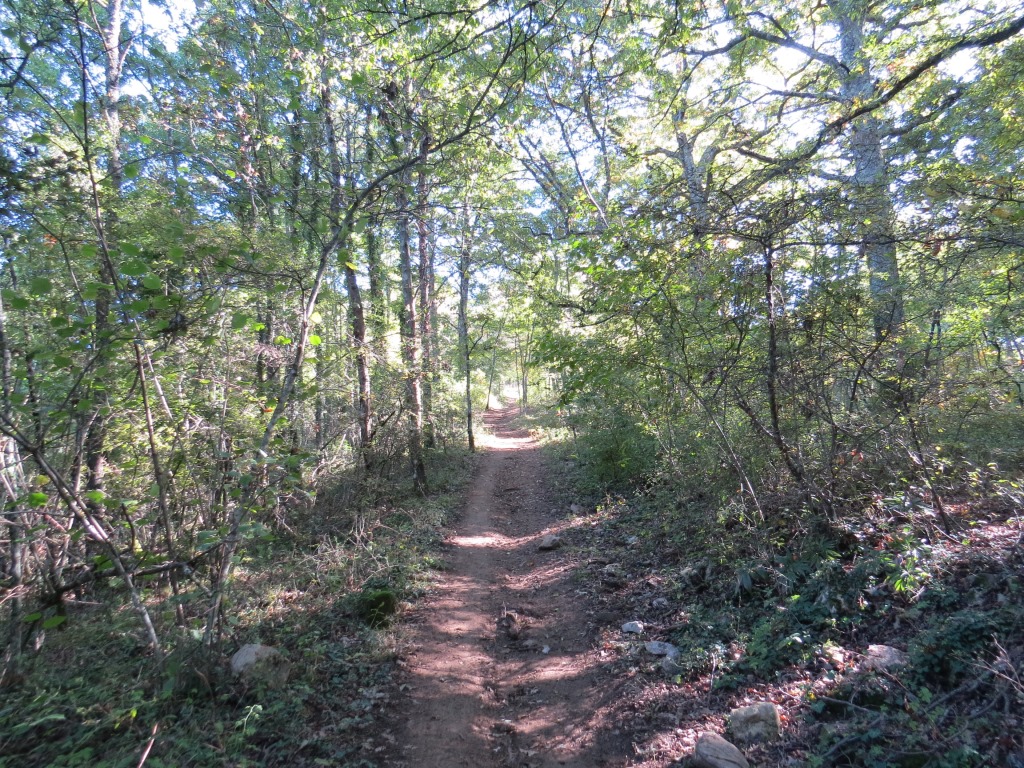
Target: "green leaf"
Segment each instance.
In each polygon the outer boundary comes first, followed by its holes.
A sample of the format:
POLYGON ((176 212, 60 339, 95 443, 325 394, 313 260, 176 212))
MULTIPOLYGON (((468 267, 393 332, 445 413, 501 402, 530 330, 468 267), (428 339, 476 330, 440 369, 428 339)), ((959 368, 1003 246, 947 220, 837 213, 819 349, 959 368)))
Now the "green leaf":
POLYGON ((292 339, 283 335, 279 334, 274 339, 274 344, 279 345, 288 345, 292 343, 292 339))
POLYGON ((168 250, 168 257, 176 261, 181 261, 185 256, 185 249, 180 246, 171 246, 168 250))
POLYGON ((235 171, 231 169, 225 169, 224 172, 227 177, 231 179, 236 179, 237 175, 235 171))
POLYGON ((95 244, 85 244, 81 246, 81 253, 84 257, 88 258, 92 258, 96 256, 98 249, 95 244))
POLYGON ((37 621, 42 618, 42 612, 33 612, 22 617, 22 622, 29 623, 37 621))
POLYGON ((142 260, 134 259, 124 263, 121 267, 121 272, 128 276, 136 277, 144 274, 148 271, 148 267, 142 260))
POLYGON ((67 616, 63 615, 57 615, 46 619, 42 624, 42 629, 51 629, 61 625, 67 621, 67 616))
POLYGON ((97 503, 101 503, 106 499, 106 495, 103 491, 99 490, 91 490, 84 493, 85 498, 92 502, 97 503))
POLYGON ((33 492, 28 495, 27 500, 30 507, 37 508, 45 506, 48 502, 49 498, 46 493, 38 492, 33 492))
POLYGON ((51 281, 44 277, 38 277, 31 280, 30 291, 33 295, 39 296, 47 294, 52 290, 53 286, 51 281))
POLYGON ((309 342, 310 346, 319 346, 322 342, 322 338, 318 335, 309 335, 309 342))
POLYGON ((31 304, 28 300, 12 291, 8 289, 3 289, 2 294, 4 302, 8 305, 9 308, 17 310, 24 310, 29 308, 31 304))
POLYGON ((162 289, 163 285, 162 280, 156 275, 150 274, 143 278, 142 283, 145 288, 155 291, 162 289))
POLYGON ((241 312, 237 312, 232 317, 231 324, 232 330, 240 330, 246 327, 250 319, 248 314, 241 312))
POLYGON ((84 299, 89 300, 93 300, 97 298, 101 291, 110 291, 111 287, 105 283, 90 281, 83 286, 81 292, 84 299))
POLYGON ((132 243, 122 243, 120 246, 120 251, 124 254, 131 257, 139 257, 142 253, 142 249, 138 246, 132 243))
POLYGON ((123 170, 124 177, 127 179, 134 179, 138 177, 140 172, 138 164, 132 163, 125 166, 123 170))

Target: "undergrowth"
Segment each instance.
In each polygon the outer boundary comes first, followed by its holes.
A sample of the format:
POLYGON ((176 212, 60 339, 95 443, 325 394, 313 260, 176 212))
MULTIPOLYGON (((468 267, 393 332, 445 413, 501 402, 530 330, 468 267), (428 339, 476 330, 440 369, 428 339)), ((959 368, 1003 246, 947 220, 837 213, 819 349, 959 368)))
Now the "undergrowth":
MULTIPOLYGON (((618 446, 604 434, 551 443, 566 484, 575 487, 591 517, 586 547, 630 574, 628 585, 614 596, 660 638, 680 649, 671 681, 685 701, 710 696, 723 707, 758 699, 785 702, 790 719, 781 742, 750 749, 755 762, 766 765, 960 768, 1024 764, 1024 741, 1019 713, 1024 702, 1024 579, 1024 521, 1019 504, 1019 480, 993 478, 985 471, 949 473, 942 491, 953 526, 945 532, 925 490, 911 480, 889 480, 884 493, 864 493, 828 511, 811 509, 786 492, 764 495, 758 508, 714 478, 636 475, 629 490, 593 445, 618 446), (886 645, 904 652, 905 664, 872 673, 861 669, 870 645, 886 645), (653 594, 670 608, 668 614, 650 609, 653 594)), ((661 666, 649 663, 652 686, 665 684, 661 666)), ((627 650, 623 670, 635 669, 641 658, 627 650)), ((565 430, 552 414, 550 427, 565 430)))
POLYGON ((175 600, 162 582, 151 582, 145 594, 170 652, 162 665, 154 661, 138 637, 136 617, 120 605, 112 584, 73 597, 62 608, 68 620, 32 636, 33 648, 21 658, 17 678, 7 678, 0 705, 0 768, 69 767, 116 768, 144 765, 150 768, 278 766, 374 766, 389 724, 380 722, 395 661, 395 636, 389 616, 424 589, 436 559, 440 531, 457 509, 473 463, 468 456, 451 450, 431 466, 434 492, 424 499, 397 484, 356 487, 336 477, 325 483, 314 505, 294 508, 244 551, 230 595, 230 620, 223 643, 211 652, 199 643, 205 600, 201 586, 181 597, 190 624, 174 628, 175 600), (290 661, 291 675, 284 689, 244 685, 227 668, 228 657, 245 642, 276 646, 290 661))

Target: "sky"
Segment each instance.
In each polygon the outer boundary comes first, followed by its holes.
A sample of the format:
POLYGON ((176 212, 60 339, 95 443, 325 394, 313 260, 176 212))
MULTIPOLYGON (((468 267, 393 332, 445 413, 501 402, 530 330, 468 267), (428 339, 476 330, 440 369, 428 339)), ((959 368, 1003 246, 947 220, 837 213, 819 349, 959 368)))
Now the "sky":
POLYGON ((143 23, 151 33, 155 33, 170 51, 177 51, 178 44, 186 31, 186 26, 196 17, 197 9, 194 0, 163 0, 158 3, 142 0, 141 5, 141 14, 143 23))

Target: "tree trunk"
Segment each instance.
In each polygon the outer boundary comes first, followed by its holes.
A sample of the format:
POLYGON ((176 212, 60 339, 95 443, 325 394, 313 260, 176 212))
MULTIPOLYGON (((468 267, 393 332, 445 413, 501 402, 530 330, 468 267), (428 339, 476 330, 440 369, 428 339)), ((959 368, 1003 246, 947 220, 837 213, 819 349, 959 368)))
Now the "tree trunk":
MULTIPOLYGON (((376 216, 370 215, 365 231, 366 254, 369 288, 369 304, 367 319, 371 341, 373 359, 379 364, 387 359, 387 326, 388 322, 386 280, 378 240, 377 229, 379 222, 376 216)), ((366 116, 365 145, 365 162, 369 173, 373 172, 377 152, 372 130, 373 110, 367 109, 366 116)))
POLYGON ((298 115, 294 115, 288 123, 289 164, 289 187, 287 197, 286 222, 288 234, 293 239, 297 239, 299 223, 297 215, 300 201, 300 193, 303 175, 302 170, 304 146, 298 115))
MULTIPOLYGON (((371 457, 372 413, 369 363, 367 358, 366 325, 360 289, 354 267, 343 252, 342 256, 351 327, 351 342, 355 356, 357 387, 357 405, 360 451, 365 469, 370 469, 372 464, 371 457)), ((326 78, 325 67, 325 81, 321 89, 321 100, 329 163, 331 188, 329 210, 332 227, 339 227, 342 210, 342 197, 344 193, 342 166, 334 117, 331 90, 326 78)))
POLYGON ((397 192, 399 256, 403 301, 400 322, 402 360, 405 368, 405 402, 407 413, 407 432, 410 468, 417 491, 425 494, 427 487, 422 438, 423 424, 423 407, 420 371, 420 344, 418 328, 416 292, 414 287, 410 237, 410 218, 408 189, 411 183, 410 172, 403 170, 397 192))
MULTIPOLYGON (((108 137, 107 174, 115 201, 122 196, 124 174, 121 152, 120 87, 124 60, 127 52, 127 46, 122 39, 123 27, 123 0, 109 0, 106 23, 99 31, 104 49, 105 85, 103 115, 108 137)), ((102 492, 104 485, 106 430, 105 414, 108 409, 109 397, 107 390, 103 389, 94 394, 94 408, 90 414, 84 445, 87 491, 102 492)), ((101 363, 110 344, 110 311, 112 296, 110 287, 98 291, 95 303, 94 328, 96 349, 101 363)), ((104 246, 114 241, 118 223, 116 210, 106 209, 101 220, 97 215, 96 225, 104 230, 98 233, 104 246)), ((107 248, 103 247, 98 273, 98 281, 105 286, 112 286, 115 279, 107 248)), ((87 503, 94 513, 103 509, 99 494, 91 494, 87 503)))
POLYGON ((463 202, 463 237, 459 263, 459 288, 458 329, 460 356, 463 368, 465 387, 465 414, 468 445, 470 452, 475 452, 475 442, 473 424, 473 412, 471 382, 472 375, 468 326, 468 309, 470 282, 471 226, 469 219, 468 199, 463 202))
POLYGON ((358 415, 361 450, 364 467, 368 470, 372 468, 372 412, 370 370, 366 333, 366 324, 360 289, 357 280, 356 271, 347 263, 345 269, 345 279, 348 296, 352 338, 351 342, 355 353, 358 400, 358 415))
POLYGON ((430 241, 430 229, 427 222, 429 190, 426 170, 421 165, 417 174, 417 226, 419 269, 419 292, 420 308, 419 329, 422 346, 422 362, 423 436, 425 448, 433 448, 435 443, 435 429, 433 413, 433 379, 436 373, 433 366, 435 341, 434 330, 431 320, 432 315, 437 316, 434 306, 434 275, 433 252, 430 241))
POLYGON ((491 396, 496 369, 496 358, 498 346, 501 340, 505 319, 504 315, 499 324, 497 335, 493 343, 489 374, 488 375, 487 397, 485 405, 485 410, 490 410, 490 406, 491 396))
MULTIPOLYGON (((854 226, 868 270, 873 329, 876 339, 880 341, 900 332, 904 319, 904 304, 898 264, 894 228, 895 212, 883 150, 883 124, 872 112, 853 121, 848 147, 854 165, 853 188, 853 208, 854 226)), ((873 70, 864 53, 864 11, 857 2, 849 3, 831 0, 830 5, 839 23, 843 69, 838 70, 842 80, 842 96, 849 105, 870 99, 874 93, 873 70)))
MULTIPOLYGON (((396 187, 397 227, 402 295, 402 305, 399 321, 402 360, 404 368, 406 424, 410 469, 416 491, 426 494, 427 482, 423 453, 423 402, 421 384, 421 341, 419 331, 416 285, 414 286, 411 238, 411 222, 410 191, 412 187, 413 164, 406 164, 401 170, 396 187)), ((407 79, 400 91, 393 83, 387 98, 392 113, 387 121, 391 128, 390 142, 392 153, 399 158, 409 159, 414 147, 412 133, 414 129, 413 110, 411 104, 411 84, 407 79)), ((419 148, 419 162, 423 161, 427 143, 425 139, 419 148)))
MULTIPOLYGON (((23 474, 22 463, 17 444, 12 440, 0 437, 0 498, 3 502, 9 540, 8 560, 6 572, 2 574, 10 586, 10 606, 8 655, 6 673, 13 676, 17 674, 23 647, 22 632, 23 596, 21 590, 24 574, 25 535, 24 508, 17 501, 24 491, 24 484, 20 482, 23 474)), ((14 391, 11 353, 6 334, 6 319, 2 296, 0 298, 0 375, 3 401, 0 406, 7 421, 12 419, 11 397, 14 391)))

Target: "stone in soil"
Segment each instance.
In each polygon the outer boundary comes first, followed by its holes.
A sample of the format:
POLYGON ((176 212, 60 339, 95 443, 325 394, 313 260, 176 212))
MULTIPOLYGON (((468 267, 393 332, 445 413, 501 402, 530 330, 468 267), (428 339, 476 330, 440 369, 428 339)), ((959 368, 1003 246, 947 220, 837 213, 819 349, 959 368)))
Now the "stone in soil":
POLYGON ((736 741, 747 744, 752 743, 773 741, 779 738, 781 731, 781 720, 778 708, 772 702, 760 702, 755 704, 734 709, 729 713, 729 733, 736 741))
POLYGON ((614 589, 625 586, 628 580, 622 566, 616 563, 612 563, 605 566, 601 571, 601 583, 605 588, 614 589))
POLYGON ((561 546, 562 542, 559 536, 552 534, 547 534, 542 539, 538 546, 538 551, 549 551, 557 549, 561 546))
POLYGON ((749 763, 738 748, 716 733, 703 733, 697 739, 693 764, 699 768, 749 768, 749 763))
POLYGON ((290 664, 276 648, 259 644, 245 644, 231 657, 230 664, 231 671, 249 685, 264 685, 270 688, 282 688, 287 682, 290 670, 290 664))
POLYGON ((678 648, 670 643, 659 641, 650 641, 645 643, 645 649, 650 653, 657 656, 677 657, 680 652, 678 648))
POLYGON ((869 645, 864 659, 858 667, 859 671, 884 671, 907 664, 909 660, 908 655, 904 652, 887 645, 869 645))

